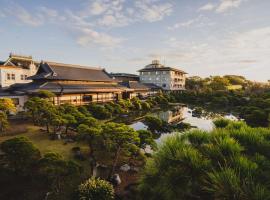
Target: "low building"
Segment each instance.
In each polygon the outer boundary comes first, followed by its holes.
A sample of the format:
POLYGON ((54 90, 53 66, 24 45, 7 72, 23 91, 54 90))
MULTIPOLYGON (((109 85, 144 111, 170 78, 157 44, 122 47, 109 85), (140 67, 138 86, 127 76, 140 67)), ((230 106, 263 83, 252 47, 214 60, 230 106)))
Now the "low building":
POLYGON ((50 62, 42 62, 39 67, 37 73, 29 78, 32 82, 25 84, 14 84, 4 91, 14 98, 17 97, 18 103, 20 105, 24 105, 24 102, 27 101, 28 97, 36 94, 41 90, 47 90, 53 92, 56 96, 52 99, 55 105, 58 105, 66 103, 70 103, 76 105, 83 105, 92 102, 106 102, 120 99, 128 93, 133 91, 132 89, 119 85, 117 81, 113 80, 105 70, 101 68, 86 67, 82 66, 50 62))
POLYGON ((161 90, 161 88, 153 84, 146 84, 139 82, 139 76, 134 74, 120 73, 111 73, 112 78, 117 81, 118 81, 119 85, 121 85, 128 88, 132 90, 131 92, 128 92, 126 98, 133 98, 135 97, 144 98, 155 95, 156 94, 161 90))
POLYGON ((31 56, 24 56, 12 54, 10 54, 9 58, 5 61, 0 63, 0 88, 2 88, 7 87, 13 84, 20 83, 27 83, 31 81, 27 79, 30 76, 34 75, 37 71, 37 65, 31 56))
POLYGON ((139 70, 140 75, 140 82, 149 84, 153 84, 158 86, 162 88, 165 91, 178 91, 185 90, 185 85, 186 75, 187 73, 179 69, 165 66, 161 64, 158 60, 153 60, 152 63, 144 67, 143 69, 139 70))
POLYGON ((140 80, 139 76, 135 74, 123 73, 111 73, 111 75, 110 73, 111 77, 119 82, 132 81, 138 81, 140 80))

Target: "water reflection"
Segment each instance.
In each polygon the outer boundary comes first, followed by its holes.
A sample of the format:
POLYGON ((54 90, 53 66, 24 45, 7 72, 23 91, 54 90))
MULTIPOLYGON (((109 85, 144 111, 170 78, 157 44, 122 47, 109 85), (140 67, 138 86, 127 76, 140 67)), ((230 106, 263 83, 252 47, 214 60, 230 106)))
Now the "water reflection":
MULTIPOLYGON (((192 109, 191 109, 187 107, 180 106, 178 106, 166 111, 161 111, 154 113, 153 114, 157 116, 163 120, 169 123, 176 124, 182 122, 188 123, 192 125, 194 127, 201 129, 201 130, 210 131, 213 129, 214 125, 212 121, 212 118, 207 115, 208 116, 201 116, 203 117, 196 116, 196 117, 192 115, 192 109)), ((139 121, 132 124, 130 126, 136 130, 145 130, 148 128, 147 127, 143 122, 139 121)))
POLYGON ((157 113, 156 112, 156 116, 163 120, 164 121, 165 121, 171 124, 176 124, 180 122, 184 119, 184 108, 186 107, 181 106, 177 106, 175 107, 170 110, 166 111, 161 111, 157 113))

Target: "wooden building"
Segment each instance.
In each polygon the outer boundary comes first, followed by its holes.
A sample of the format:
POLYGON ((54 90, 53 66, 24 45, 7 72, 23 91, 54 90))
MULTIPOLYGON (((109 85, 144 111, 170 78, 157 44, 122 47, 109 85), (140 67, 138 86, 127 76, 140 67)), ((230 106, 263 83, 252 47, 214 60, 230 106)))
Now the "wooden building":
MULTIPOLYGON (((56 95, 53 99, 53 102, 57 105, 66 103, 70 103, 76 105, 82 105, 87 104, 91 102, 103 102, 114 101, 120 99, 124 96, 129 96, 126 94, 133 92, 133 90, 118 84, 118 82, 112 79, 109 75, 105 70, 101 68, 85 67, 83 66, 66 64, 50 62, 41 62, 39 68, 37 72, 34 76, 27 78, 33 81, 26 84, 14 84, 4 91, 9 93, 12 96, 23 96, 25 97, 23 101, 27 101, 28 97, 36 94, 41 90, 47 90, 52 92, 56 95)), ((19 102, 20 106, 24 104, 24 102, 19 102)), ((21 100, 22 98, 18 99, 21 100)))

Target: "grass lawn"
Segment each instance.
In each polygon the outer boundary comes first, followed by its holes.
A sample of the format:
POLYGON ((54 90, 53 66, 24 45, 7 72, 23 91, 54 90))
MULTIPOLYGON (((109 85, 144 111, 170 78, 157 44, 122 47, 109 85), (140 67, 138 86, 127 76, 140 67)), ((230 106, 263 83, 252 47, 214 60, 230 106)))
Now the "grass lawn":
MULTIPOLYGON (((27 124, 26 127, 23 132, 15 134, 12 134, 0 135, 0 143, 1 143, 6 140, 14 137, 18 137, 23 136, 29 138, 31 142, 35 143, 34 144, 41 152, 43 154, 50 152, 53 152, 58 153, 64 157, 66 159, 73 159, 72 148, 78 146, 80 147, 83 153, 85 153, 89 151, 87 144, 75 143, 77 142, 65 144, 63 140, 50 140, 48 134, 44 132, 40 131, 40 127, 35 126, 27 124)), ((11 127, 12 129, 12 125, 11 123, 11 127)), ((24 126, 22 125, 20 124, 20 126, 24 126)), ((19 125, 15 125, 13 126, 17 126, 19 125)))

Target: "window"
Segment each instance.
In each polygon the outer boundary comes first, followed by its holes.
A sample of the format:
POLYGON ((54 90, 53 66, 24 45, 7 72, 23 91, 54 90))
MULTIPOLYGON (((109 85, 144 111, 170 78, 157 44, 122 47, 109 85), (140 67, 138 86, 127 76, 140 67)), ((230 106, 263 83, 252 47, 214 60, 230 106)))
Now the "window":
POLYGON ((15 74, 12 74, 12 80, 15 80, 15 74))
POLYGON ((156 75, 160 74, 158 73, 160 72, 156 71, 156 75))
POLYGON ((11 76, 8 72, 7 75, 7 80, 11 80, 11 76))
POLYGON ((13 98, 10 100, 12 100, 15 106, 19 105, 19 98, 13 98))
POLYGON ((19 76, 21 77, 21 80, 24 80, 24 75, 19 76))
POLYGON ((24 79, 26 80, 28 76, 26 75, 24 75, 24 79))
POLYGON ((85 102, 91 102, 92 100, 92 96, 90 95, 84 95, 82 99, 84 103, 85 102))

